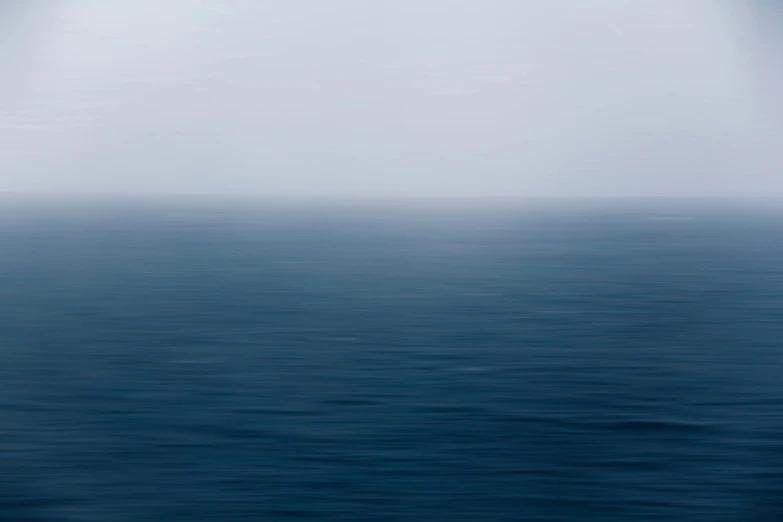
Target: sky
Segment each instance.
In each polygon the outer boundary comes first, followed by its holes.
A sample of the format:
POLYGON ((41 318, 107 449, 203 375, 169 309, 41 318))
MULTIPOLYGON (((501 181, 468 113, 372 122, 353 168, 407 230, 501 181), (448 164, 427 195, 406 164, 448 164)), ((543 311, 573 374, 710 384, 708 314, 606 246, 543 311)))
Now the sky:
POLYGON ((6 0, 0 3, 0 192, 147 194, 233 194, 275 196, 577 197, 783 195, 780 112, 783 11, 775 0, 658 0, 651 2, 612 0, 168 0, 6 0))

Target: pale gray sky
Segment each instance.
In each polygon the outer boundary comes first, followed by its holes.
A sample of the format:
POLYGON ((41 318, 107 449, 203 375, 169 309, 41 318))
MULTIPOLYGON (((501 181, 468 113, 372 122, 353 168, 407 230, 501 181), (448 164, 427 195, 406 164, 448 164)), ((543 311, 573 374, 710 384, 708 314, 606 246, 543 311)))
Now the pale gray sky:
POLYGON ((5 0, 0 9, 0 191, 159 193, 234 193, 268 195, 419 196, 558 196, 783 195, 779 130, 770 71, 780 57, 781 39, 758 37, 783 31, 783 17, 774 0, 655 0, 175 0, 5 0))

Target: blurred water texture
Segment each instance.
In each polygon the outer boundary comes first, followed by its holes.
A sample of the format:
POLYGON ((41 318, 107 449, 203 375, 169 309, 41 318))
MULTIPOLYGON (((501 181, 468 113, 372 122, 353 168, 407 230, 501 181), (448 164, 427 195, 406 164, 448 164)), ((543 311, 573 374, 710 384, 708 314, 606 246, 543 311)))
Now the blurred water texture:
POLYGON ((100 202, 7 200, 0 209, 0 399, 2 403, 0 521, 378 520, 521 521, 774 521, 783 518, 782 406, 783 214, 772 205, 624 202, 575 206, 569 203, 432 206, 428 204, 308 204, 181 199, 177 200, 100 202))

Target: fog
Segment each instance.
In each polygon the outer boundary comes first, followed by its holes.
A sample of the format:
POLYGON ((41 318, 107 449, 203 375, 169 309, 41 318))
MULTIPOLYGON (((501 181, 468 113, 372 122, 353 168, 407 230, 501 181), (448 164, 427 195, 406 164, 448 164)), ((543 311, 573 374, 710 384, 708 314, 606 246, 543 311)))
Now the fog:
POLYGON ((781 8, 774 1, 670 0, 637 3, 626 0, 381 0, 264 0, 7 0, 0 7, 0 190, 9 192, 156 194, 244 194, 274 196, 782 196, 779 114, 781 8))

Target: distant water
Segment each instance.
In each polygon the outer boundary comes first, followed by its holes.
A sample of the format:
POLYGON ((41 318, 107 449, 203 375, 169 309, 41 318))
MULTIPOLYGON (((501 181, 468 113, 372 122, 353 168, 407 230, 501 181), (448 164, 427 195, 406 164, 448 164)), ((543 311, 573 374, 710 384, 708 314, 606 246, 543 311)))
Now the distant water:
POLYGON ((671 203, 432 206, 425 204, 279 204, 221 201, 51 202, 3 201, 0 211, 0 458, 0 520, 99 522, 296 521, 701 521, 783 521, 783 212, 770 205, 671 203))

